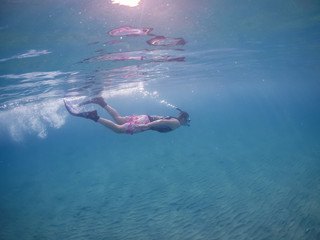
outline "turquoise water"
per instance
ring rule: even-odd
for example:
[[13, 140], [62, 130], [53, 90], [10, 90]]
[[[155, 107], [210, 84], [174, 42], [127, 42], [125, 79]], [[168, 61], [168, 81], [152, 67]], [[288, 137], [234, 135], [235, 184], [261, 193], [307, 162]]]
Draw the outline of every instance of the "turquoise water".
[[[320, 66], [320, 6], [318, 1], [195, 1], [187, 0], [166, 1], [145, 0], [136, 8], [114, 5], [105, 0], [81, 1], [7, 1], [1, 1], [0, 17], [0, 239], [320, 239]], [[177, 115], [174, 105], [190, 113], [191, 125], [163, 134], [151, 131], [133, 135], [116, 134], [92, 121], [70, 116], [63, 106], [63, 99], [68, 98], [76, 103], [94, 96], [101, 96], [122, 115], [140, 114]], [[109, 31], [126, 26], [137, 28], [153, 28], [152, 35], [127, 36], [110, 36]], [[155, 36], [184, 39], [187, 44], [174, 46], [152, 46], [146, 42]], [[91, 105], [84, 109], [97, 109], [101, 116], [111, 119], [102, 108]]]

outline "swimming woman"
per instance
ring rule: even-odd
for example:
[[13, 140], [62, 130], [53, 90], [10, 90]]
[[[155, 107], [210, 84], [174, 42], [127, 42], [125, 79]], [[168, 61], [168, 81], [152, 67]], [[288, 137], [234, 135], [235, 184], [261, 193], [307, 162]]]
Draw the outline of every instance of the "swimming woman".
[[182, 126], [189, 126], [190, 121], [189, 114], [185, 112], [178, 108], [176, 108], [179, 112], [178, 117], [174, 117], [170, 116], [166, 117], [160, 116], [141, 115], [127, 116], [124, 117], [120, 116], [118, 112], [105, 102], [102, 97], [97, 97], [79, 104], [79, 106], [90, 104], [97, 104], [106, 110], [107, 110], [116, 123], [105, 118], [99, 117], [96, 110], [88, 112], [77, 112], [64, 100], [66, 108], [71, 115], [85, 118], [90, 119], [101, 124], [106, 127], [117, 133], [121, 133], [132, 134], [143, 132], [148, 130], [152, 130], [160, 132], [169, 132], [174, 130]]

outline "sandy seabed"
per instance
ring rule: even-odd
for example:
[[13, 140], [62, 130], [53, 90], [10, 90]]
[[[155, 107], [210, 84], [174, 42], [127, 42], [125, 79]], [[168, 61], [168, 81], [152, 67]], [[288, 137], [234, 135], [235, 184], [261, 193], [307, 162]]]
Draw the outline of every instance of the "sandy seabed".
[[[13, 163], [2, 163], [2, 168], [6, 170], [2, 178], [1, 211], [1, 226], [0, 239], [157, 239], [320, 239], [320, 200], [319, 153], [317, 144], [308, 145], [305, 141], [303, 147], [296, 140], [283, 138], [278, 140], [256, 136], [255, 140], [248, 140], [245, 135], [237, 134], [237, 138], [229, 136], [216, 136], [220, 141], [206, 139], [210, 134], [204, 135], [202, 140], [194, 139], [187, 142], [177, 139], [175, 135], [155, 137], [150, 132], [124, 141], [125, 149], [118, 147], [117, 141], [123, 137], [118, 136], [106, 146], [105, 142], [83, 145], [80, 140], [67, 148], [63, 143], [57, 144], [50, 157], [42, 158], [52, 145], [43, 142], [40, 150], [22, 147], [16, 154], [10, 153]], [[148, 146], [141, 144], [145, 137], [149, 138]], [[260, 138], [261, 144], [253, 143]], [[22, 166], [28, 159], [29, 165]]]

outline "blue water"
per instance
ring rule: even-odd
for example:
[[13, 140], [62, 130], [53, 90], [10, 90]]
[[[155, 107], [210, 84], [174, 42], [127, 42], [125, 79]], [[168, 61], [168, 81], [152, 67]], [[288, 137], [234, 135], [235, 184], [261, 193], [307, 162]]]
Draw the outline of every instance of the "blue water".
[[[79, 1], [41, 1], [5, 0], [0, 3], [0, 222], [0, 239], [262, 239], [320, 239], [320, 29], [320, 6], [317, 0], [295, 1], [195, 1], [187, 0], [165, 1], [144, 0], [136, 8], [114, 5], [107, 0]], [[191, 125], [166, 134], [150, 131], [133, 135], [117, 134], [92, 121], [70, 116], [63, 106], [63, 99], [68, 98], [76, 103], [95, 96], [101, 96], [122, 115], [140, 114], [177, 115], [173, 105], [190, 113]], [[126, 26], [141, 28], [151, 28], [154, 35], [184, 39], [187, 44], [175, 46], [151, 46], [146, 43], [153, 36], [113, 37], [107, 34], [110, 30]], [[119, 61], [107, 58], [124, 52], [132, 58]], [[111, 118], [102, 108], [91, 105], [84, 109], [97, 109], [101, 117]]]

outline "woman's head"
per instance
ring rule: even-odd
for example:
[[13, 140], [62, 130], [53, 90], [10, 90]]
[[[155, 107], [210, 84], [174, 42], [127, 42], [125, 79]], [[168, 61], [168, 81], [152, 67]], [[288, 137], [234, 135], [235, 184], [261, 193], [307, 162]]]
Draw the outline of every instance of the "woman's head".
[[190, 121], [191, 121], [188, 113], [184, 111], [180, 110], [182, 109], [177, 108], [177, 109], [179, 112], [179, 114], [177, 118], [179, 121], [181, 125], [190, 126]]

